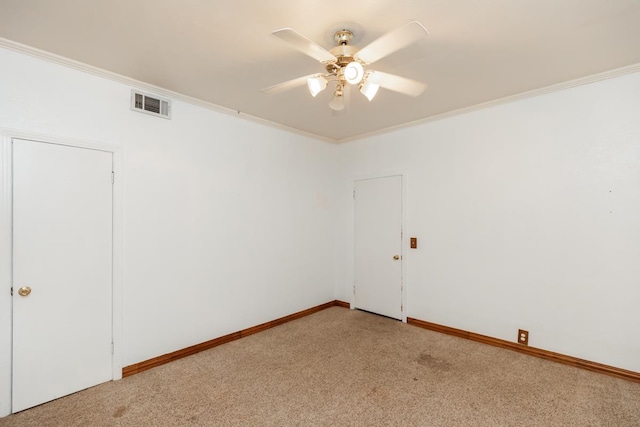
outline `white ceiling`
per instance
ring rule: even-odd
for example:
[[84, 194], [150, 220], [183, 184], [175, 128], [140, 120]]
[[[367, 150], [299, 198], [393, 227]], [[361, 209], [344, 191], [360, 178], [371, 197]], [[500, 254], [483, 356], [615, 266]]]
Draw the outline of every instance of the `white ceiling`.
[[[509, 96], [635, 64], [640, 64], [640, 0], [245, 0], [0, 0], [0, 37], [15, 41], [236, 111], [328, 139], [345, 140]], [[334, 46], [334, 32], [345, 27], [356, 33], [352, 44], [360, 47], [415, 19], [428, 29], [430, 37], [378, 61], [373, 68], [429, 83], [429, 88], [415, 99], [382, 89], [371, 103], [354, 90], [348, 112], [333, 117], [328, 106], [332, 90], [326, 90], [313, 99], [304, 86], [277, 95], [265, 96], [259, 89], [296, 77], [324, 71], [321, 65], [270, 34], [277, 29], [289, 26], [328, 49]]]

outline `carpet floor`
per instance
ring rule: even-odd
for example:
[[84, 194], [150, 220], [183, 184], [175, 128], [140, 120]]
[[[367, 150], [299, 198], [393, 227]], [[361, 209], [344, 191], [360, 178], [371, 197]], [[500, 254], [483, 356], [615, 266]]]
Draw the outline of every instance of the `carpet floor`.
[[419, 328], [373, 314], [336, 307], [332, 308], [118, 381], [106, 383], [1, 419], [1, 426], [407, 426], [640, 426], [640, 384], [603, 375]]

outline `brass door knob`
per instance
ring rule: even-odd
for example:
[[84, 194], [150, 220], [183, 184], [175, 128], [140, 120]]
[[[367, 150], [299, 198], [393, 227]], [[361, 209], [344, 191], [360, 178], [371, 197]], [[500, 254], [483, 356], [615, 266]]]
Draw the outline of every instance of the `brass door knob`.
[[18, 292], [20, 296], [26, 297], [27, 296], [31, 293], [31, 288], [27, 286], [19, 288]]
[[400, 256], [398, 255], [394, 255], [393, 258], [395, 260], [399, 260], [400, 258]]

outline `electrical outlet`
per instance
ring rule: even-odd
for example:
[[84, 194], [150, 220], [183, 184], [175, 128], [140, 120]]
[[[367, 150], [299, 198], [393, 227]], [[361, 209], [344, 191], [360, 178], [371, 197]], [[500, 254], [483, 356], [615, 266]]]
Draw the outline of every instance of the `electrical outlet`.
[[528, 345], [529, 332], [525, 330], [519, 329], [518, 332], [518, 343], [526, 345]]

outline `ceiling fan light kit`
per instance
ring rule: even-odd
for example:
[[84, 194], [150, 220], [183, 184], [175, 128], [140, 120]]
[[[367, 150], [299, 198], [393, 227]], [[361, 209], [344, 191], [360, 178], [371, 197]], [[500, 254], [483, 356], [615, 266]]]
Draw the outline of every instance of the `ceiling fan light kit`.
[[346, 29], [335, 32], [334, 40], [339, 44], [328, 51], [289, 27], [272, 33], [296, 49], [322, 63], [325, 67], [327, 73], [305, 76], [268, 87], [262, 90], [266, 94], [270, 95], [288, 90], [306, 83], [310, 94], [314, 97], [327, 88], [329, 82], [335, 82], [335, 91], [329, 106], [334, 112], [345, 109], [344, 92], [349, 85], [357, 86], [362, 94], [370, 101], [374, 98], [380, 87], [410, 96], [419, 96], [426, 87], [424, 83], [391, 74], [368, 70], [364, 67], [398, 50], [427, 37], [429, 32], [418, 22], [413, 21], [403, 27], [382, 36], [361, 49], [349, 44], [353, 37], [353, 33]]

